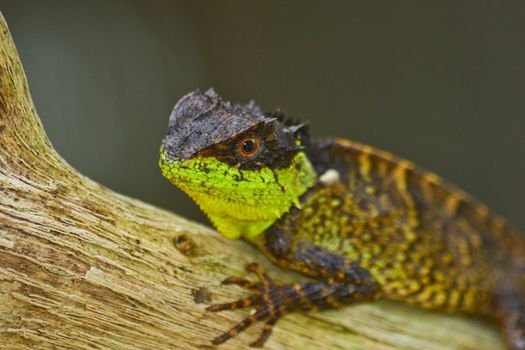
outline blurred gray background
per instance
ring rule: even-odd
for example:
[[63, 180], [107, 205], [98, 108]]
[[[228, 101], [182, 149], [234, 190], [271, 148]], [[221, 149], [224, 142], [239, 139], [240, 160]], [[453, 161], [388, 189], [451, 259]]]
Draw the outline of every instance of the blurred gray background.
[[278, 107], [311, 123], [311, 131], [320, 136], [342, 136], [388, 150], [416, 162], [469, 191], [505, 216], [522, 231], [525, 227], [525, 2], [463, 1], [404, 2], [294, 1], [104, 1], [0, 0], [0, 8], [7, 20], [22, 58], [37, 109], [52, 143], [68, 162], [88, 176], [118, 191], [205, 222], [195, 205], [161, 177], [157, 164], [158, 149], [173, 105], [184, 94], [194, 89], [213, 87], [225, 98], [245, 102], [254, 98], [266, 111]]

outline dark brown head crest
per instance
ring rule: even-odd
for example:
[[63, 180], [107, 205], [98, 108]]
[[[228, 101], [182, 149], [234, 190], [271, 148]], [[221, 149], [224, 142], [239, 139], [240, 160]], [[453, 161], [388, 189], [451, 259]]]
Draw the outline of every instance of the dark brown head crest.
[[[297, 143], [297, 139], [306, 142], [307, 134], [305, 124], [292, 124], [274, 112], [265, 114], [253, 101], [245, 105], [233, 104], [223, 101], [216, 93], [212, 88], [204, 93], [198, 90], [190, 93], [181, 98], [174, 108], [170, 117], [168, 131], [162, 145], [171, 159], [187, 159], [197, 155], [205, 155], [214, 156], [221, 160], [242, 168], [252, 168], [264, 165], [275, 167], [286, 166], [290, 159], [303, 147]], [[238, 143], [250, 135], [260, 139], [262, 148], [256, 157], [247, 159], [237, 152]]]

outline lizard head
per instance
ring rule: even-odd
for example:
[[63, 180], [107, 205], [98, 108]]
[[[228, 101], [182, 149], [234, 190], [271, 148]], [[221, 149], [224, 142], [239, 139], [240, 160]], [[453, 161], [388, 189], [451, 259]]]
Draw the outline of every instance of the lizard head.
[[175, 106], [170, 117], [168, 130], [162, 144], [159, 164], [164, 177], [189, 195], [207, 215], [220, 233], [229, 238], [244, 237], [251, 240], [293, 207], [299, 205], [299, 197], [313, 185], [315, 173], [303, 150], [308, 136], [304, 124], [293, 124], [284, 122], [278, 113], [265, 114], [254, 102], [245, 105], [226, 103], [211, 89], [204, 93], [197, 91], [187, 94]]

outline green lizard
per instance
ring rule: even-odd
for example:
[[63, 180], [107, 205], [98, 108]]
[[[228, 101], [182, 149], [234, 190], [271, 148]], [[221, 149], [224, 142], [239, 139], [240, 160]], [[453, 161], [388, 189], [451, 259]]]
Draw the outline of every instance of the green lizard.
[[246, 268], [260, 277], [258, 283], [235, 277], [226, 278], [225, 284], [237, 284], [254, 292], [253, 296], [231, 303], [211, 305], [208, 310], [217, 311], [252, 306], [256, 312], [211, 342], [218, 345], [259, 321], [266, 321], [261, 336], [250, 345], [262, 346], [271, 333], [272, 327], [282, 314], [294, 311], [331, 308], [384, 298], [431, 309], [490, 317], [498, 322], [510, 350], [525, 349], [525, 243], [508, 224], [466, 193], [442, 181], [439, 177], [388, 153], [344, 139], [315, 140], [310, 138], [305, 125], [286, 121], [279, 112], [265, 113], [255, 104], [240, 105], [222, 101], [212, 89], [204, 93], [197, 91], [184, 96], [176, 105], [170, 118], [168, 131], [161, 148], [160, 167], [165, 177], [188, 194], [207, 215], [220, 233], [230, 239], [243, 238], [255, 245], [280, 267], [300, 272], [317, 279], [313, 283], [277, 285], [254, 263]]

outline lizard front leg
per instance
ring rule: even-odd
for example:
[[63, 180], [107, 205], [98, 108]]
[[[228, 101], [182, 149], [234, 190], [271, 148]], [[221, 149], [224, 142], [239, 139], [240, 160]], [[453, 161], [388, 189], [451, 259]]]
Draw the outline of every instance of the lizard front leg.
[[224, 280], [222, 284], [235, 284], [252, 291], [253, 295], [247, 298], [224, 304], [217, 304], [207, 307], [209, 311], [233, 310], [240, 308], [253, 307], [255, 311], [229, 330], [213, 340], [212, 344], [220, 344], [235, 336], [250, 326], [260, 321], [267, 321], [259, 338], [249, 345], [261, 348], [270, 335], [273, 326], [283, 314], [296, 311], [306, 311], [333, 308], [338, 308], [348, 305], [377, 299], [380, 295], [380, 286], [367, 271], [356, 264], [337, 255], [323, 250], [306, 242], [301, 241], [293, 243], [293, 246], [284, 247], [281, 240], [279, 250], [267, 249], [271, 244], [279, 244], [276, 240], [275, 232], [270, 231], [265, 235], [263, 244], [267, 247], [263, 249], [269, 256], [273, 260], [284, 268], [291, 269], [319, 279], [317, 282], [276, 285], [272, 279], [266, 275], [260, 266], [256, 264], [248, 264], [247, 270], [256, 274], [260, 282], [253, 282], [237, 277], [230, 277]]

